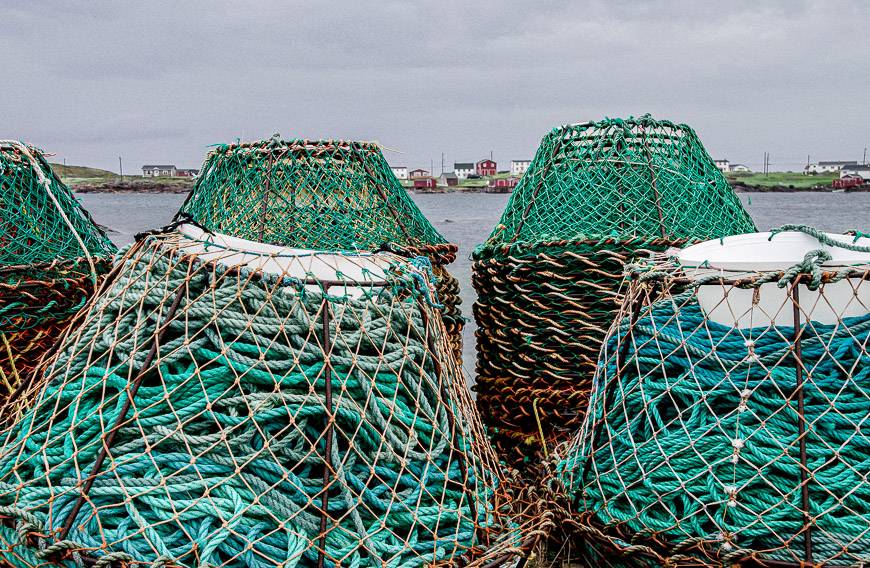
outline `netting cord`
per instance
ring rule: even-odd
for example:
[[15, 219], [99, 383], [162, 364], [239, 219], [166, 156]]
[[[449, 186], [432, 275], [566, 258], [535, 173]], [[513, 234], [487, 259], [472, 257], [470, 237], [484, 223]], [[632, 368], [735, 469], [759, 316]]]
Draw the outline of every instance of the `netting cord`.
[[554, 144], [553, 150], [551, 154], [550, 159], [545, 162], [543, 170], [537, 185], [529, 200], [529, 202], [522, 215], [510, 243], [511, 244], [515, 243], [519, 237], [528, 215], [535, 202], [535, 198], [542, 188], [545, 180], [558, 152], [562, 148], [561, 139], [558, 143]]
[[545, 458], [549, 458], [549, 451], [544, 433], [539, 411], [538, 406], [539, 399], [535, 398], [533, 402], [533, 411], [535, 418], [541, 442], [542, 447], [544, 452]]
[[43, 187], [63, 220], [69, 228], [78, 244], [83, 251], [90, 268], [92, 281], [95, 292], [98, 286], [98, 282], [96, 267], [90, 252], [73, 224], [68, 217], [57, 199], [51, 189], [51, 181], [44, 171], [41, 165], [30, 152], [26, 145], [19, 141], [11, 140], [0, 140], [0, 146], [9, 146], [21, 152], [29, 161], [33, 167], [36, 173], [38, 181]]
[[840, 248], [855, 252], [859, 252], [870, 253], [870, 246], [858, 245], [854, 243], [860, 238], [867, 235], [859, 231], [855, 230], [855, 237], [852, 243], [845, 243], [832, 238], [825, 233], [811, 226], [799, 224], [785, 224], [778, 228], [771, 229], [771, 234], [768, 240], [772, 240], [778, 234], [791, 231], [804, 233], [816, 239], [823, 244], [828, 246]]
[[[8, 358], [11, 364], [11, 368], [13, 376], [14, 384], [18, 385], [20, 380], [15, 362], [16, 358], [12, 351], [10, 343], [5, 333], [0, 332], [0, 338], [1, 338]], [[0, 377], [8, 390], [12, 391], [13, 389], [5, 373], [0, 366]]]

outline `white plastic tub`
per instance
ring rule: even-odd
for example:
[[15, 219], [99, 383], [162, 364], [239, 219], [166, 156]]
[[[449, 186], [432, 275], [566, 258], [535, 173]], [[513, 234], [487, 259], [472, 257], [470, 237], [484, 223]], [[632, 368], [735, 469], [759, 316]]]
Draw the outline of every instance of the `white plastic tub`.
[[[679, 262], [689, 278], [696, 279], [716, 274], [729, 280], [760, 272], [785, 270], [804, 260], [807, 252], [820, 249], [827, 251], [833, 258], [822, 265], [831, 269], [853, 266], [870, 266], [870, 253], [856, 252], [834, 246], [824, 245], [816, 238], [801, 232], [782, 232], [770, 239], [771, 233], [763, 232], [731, 236], [704, 242], [682, 249], [678, 255]], [[779, 288], [776, 282], [761, 285], [755, 298], [755, 290], [714, 283], [699, 286], [697, 296], [701, 308], [710, 320], [733, 327], [753, 327], [774, 325], [790, 327], [794, 325], [793, 305], [787, 288]], [[846, 279], [839, 282], [824, 285], [822, 290], [812, 291], [802, 284], [798, 291], [802, 322], [810, 319], [821, 324], [833, 324], [846, 317], [858, 316], [870, 313], [870, 283], [857, 279]], [[852, 236], [826, 233], [829, 238], [845, 243], [870, 247], [870, 238], [860, 238], [856, 241]]]
[[247, 240], [219, 233], [208, 233], [194, 225], [184, 224], [178, 228], [179, 233], [189, 241], [183, 244], [184, 253], [194, 254], [205, 262], [215, 262], [231, 267], [245, 267], [265, 273], [311, 281], [307, 287], [311, 289], [322, 289], [324, 284], [341, 285], [341, 293], [353, 297], [361, 295], [362, 289], [359, 284], [384, 281], [390, 269], [395, 263], [395, 258], [385, 253], [337, 253], [277, 246]]

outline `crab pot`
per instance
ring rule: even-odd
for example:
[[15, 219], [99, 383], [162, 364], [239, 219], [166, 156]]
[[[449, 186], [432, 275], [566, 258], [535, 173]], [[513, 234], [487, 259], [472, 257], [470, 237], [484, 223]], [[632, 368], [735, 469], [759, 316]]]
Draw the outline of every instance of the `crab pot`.
[[139, 563], [187, 566], [361, 566], [484, 565], [522, 555], [529, 534], [536, 534], [541, 519], [518, 504], [515, 488], [501, 471], [476, 416], [467, 386], [446, 342], [425, 257], [410, 260], [392, 253], [323, 253], [264, 244], [209, 232], [187, 223], [163, 233], [146, 235], [117, 260], [116, 276], [93, 301], [50, 363], [31, 406], [5, 433], [0, 460], [0, 557], [10, 565]]
[[54, 173], [39, 150], [16, 141], [0, 141], [0, 407], [5, 407], [10, 397], [24, 387], [33, 374], [39, 362], [66, 330], [70, 319], [87, 301], [109, 267], [108, 257], [116, 250], [109, 241]]
[[[870, 495], [867, 472], [870, 461], [870, 307], [865, 298], [870, 289], [870, 240], [806, 232], [746, 235], [690, 247], [674, 258], [660, 258], [635, 266], [620, 313], [604, 344], [584, 426], [573, 441], [560, 449], [555, 475], [565, 493], [565, 513], [586, 528], [580, 533], [593, 547], [614, 550], [633, 560], [672, 565], [853, 566], [869, 560], [870, 528], [865, 507]], [[727, 257], [746, 246], [741, 262]], [[841, 247], [863, 248], [859, 254]]]
[[486, 242], [474, 252], [473, 281], [479, 297], [473, 309], [478, 326], [477, 404], [492, 437], [510, 463], [520, 466], [536, 462], [543, 449], [570, 438], [582, 422], [597, 357], [604, 337], [622, 301], [620, 290], [624, 264], [687, 242], [754, 230], [753, 223], [690, 127], [652, 119], [648, 115], [637, 119], [611, 119], [556, 128], [543, 139], [535, 158], [512, 195], [500, 222]]
[[371, 251], [387, 249], [411, 256], [429, 257], [435, 272], [439, 303], [443, 304], [442, 315], [455, 354], [461, 362], [463, 318], [461, 314], [458, 282], [445, 267], [456, 259], [457, 246], [448, 242], [421, 212], [392, 172], [377, 144], [338, 140], [282, 140], [277, 135], [268, 140], [219, 146], [207, 156], [193, 190], [179, 212], [179, 219], [190, 219], [209, 229], [249, 240], [283, 246], [329, 251]]

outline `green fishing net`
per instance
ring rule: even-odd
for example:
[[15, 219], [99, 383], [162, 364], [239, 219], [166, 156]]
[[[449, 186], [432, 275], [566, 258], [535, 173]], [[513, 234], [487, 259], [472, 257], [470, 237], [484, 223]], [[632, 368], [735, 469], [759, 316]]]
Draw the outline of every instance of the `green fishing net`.
[[94, 256], [104, 256], [114, 252], [114, 248], [103, 231], [98, 228], [89, 215], [80, 205], [70, 191], [54, 173], [40, 151], [18, 142], [0, 141], [0, 267], [48, 263], [61, 259], [77, 259], [87, 256], [86, 252]]
[[424, 216], [392, 173], [378, 146], [373, 143], [332, 140], [284, 140], [276, 137], [262, 141], [218, 146], [207, 158], [190, 197], [180, 211], [209, 229], [257, 241], [303, 248], [331, 250], [373, 250], [385, 245], [416, 247], [448, 244]]
[[487, 248], [516, 243], [534, 243], [607, 237], [624, 239], [638, 236], [677, 239], [702, 239], [756, 230], [753, 222], [692, 129], [688, 125], [656, 120], [647, 115], [639, 118], [612, 119], [565, 126], [552, 130], [543, 140], [529, 169], [514, 192], [500, 221], [487, 242]]
[[645, 116], [639, 118], [611, 119], [559, 127], [545, 136], [529, 169], [514, 192], [499, 223], [487, 241], [474, 252], [473, 279], [479, 297], [473, 308], [478, 325], [477, 403], [496, 443], [511, 461], [518, 464], [533, 463], [534, 453], [571, 435], [581, 423], [599, 349], [619, 303], [624, 263], [686, 242], [756, 230], [752, 220], [690, 127]]

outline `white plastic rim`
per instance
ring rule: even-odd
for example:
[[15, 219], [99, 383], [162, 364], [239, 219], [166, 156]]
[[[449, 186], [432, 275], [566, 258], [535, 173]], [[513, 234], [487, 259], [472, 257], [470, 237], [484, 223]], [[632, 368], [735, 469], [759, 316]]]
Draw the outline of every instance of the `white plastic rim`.
[[[771, 240], [771, 232], [743, 234], [703, 242], [680, 250], [677, 257], [687, 277], [694, 279], [717, 275], [729, 280], [752, 273], [785, 270], [804, 260], [807, 252], [821, 249], [830, 253], [832, 259], [824, 263], [824, 267], [870, 266], [870, 254], [822, 244], [817, 238], [797, 231], [776, 234]], [[792, 301], [786, 289], [778, 287], [775, 282], [761, 285], [756, 296], [753, 289], [739, 289], [716, 282], [699, 286], [696, 295], [701, 308], [709, 320], [733, 327], [765, 327], [771, 325], [790, 327], [794, 326], [794, 313]], [[863, 316], [870, 313], [870, 283], [859, 279], [846, 279], [840, 282], [825, 284], [823, 292], [810, 290], [804, 285], [799, 286], [800, 317], [803, 323], [808, 319], [818, 323], [832, 325], [847, 317]], [[846, 235], [825, 233], [832, 240], [862, 246], [870, 246], [870, 238], [856, 238]]]
[[177, 231], [191, 243], [185, 246], [185, 252], [196, 255], [204, 261], [219, 263], [229, 267], [245, 267], [266, 273], [295, 278], [349, 284], [364, 283], [385, 280], [390, 268], [396, 261], [395, 257], [382, 253], [339, 253], [277, 246], [243, 239], [220, 233], [210, 233], [190, 224], [182, 224]]
[[[830, 252], [832, 259], [825, 266], [840, 266], [861, 265], [870, 263], [870, 253], [857, 252], [838, 247], [822, 244], [818, 239], [802, 232], [790, 231], [777, 234], [771, 238], [771, 232], [764, 232], [736, 235], [707, 241], [682, 249], [677, 257], [684, 268], [698, 267], [702, 266], [740, 272], [770, 271], [786, 269], [802, 261], [807, 252], [820, 249]], [[870, 238], [862, 237], [856, 240], [848, 235], [825, 233], [830, 239], [844, 243], [870, 247]]]

